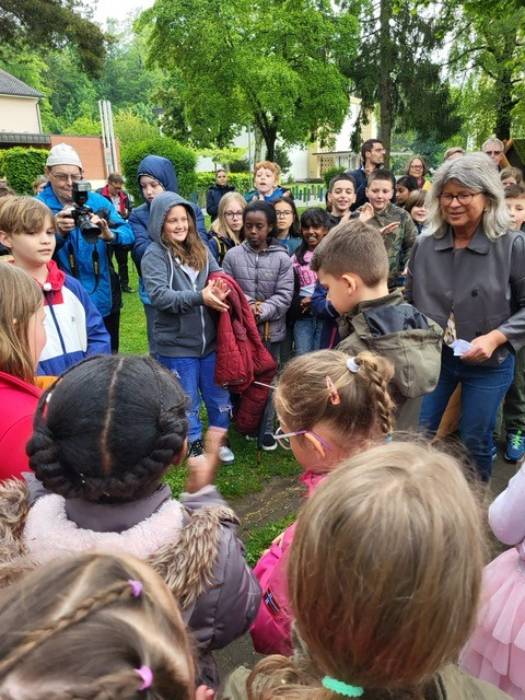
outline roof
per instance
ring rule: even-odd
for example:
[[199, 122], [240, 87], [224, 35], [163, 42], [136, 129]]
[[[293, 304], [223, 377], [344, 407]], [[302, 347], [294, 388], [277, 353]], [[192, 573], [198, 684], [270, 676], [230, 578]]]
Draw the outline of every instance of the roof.
[[5, 71], [0, 68], [0, 95], [7, 95], [31, 97], [36, 97], [38, 98], [43, 96], [40, 92]]
[[5, 148], [4, 144], [8, 144], [9, 146], [16, 145], [36, 145], [51, 146], [51, 141], [50, 136], [45, 134], [18, 133], [0, 132], [0, 148]]

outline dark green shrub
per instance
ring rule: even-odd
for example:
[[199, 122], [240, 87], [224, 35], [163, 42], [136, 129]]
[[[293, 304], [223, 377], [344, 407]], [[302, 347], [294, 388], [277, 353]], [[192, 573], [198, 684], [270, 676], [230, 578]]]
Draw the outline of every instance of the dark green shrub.
[[329, 169], [323, 174], [323, 178], [327, 189], [328, 189], [329, 183], [332, 178], [336, 175], [344, 173], [344, 169], [340, 167], [333, 167]]
[[4, 161], [6, 150], [0, 150], [0, 176], [5, 176], [4, 165]]
[[148, 155], [158, 155], [169, 159], [173, 163], [177, 176], [180, 194], [185, 197], [189, 197], [197, 191], [197, 180], [195, 171], [196, 159], [195, 153], [189, 148], [184, 146], [172, 139], [165, 137], [157, 137], [121, 146], [123, 172], [126, 178], [126, 188], [135, 196], [137, 204], [142, 201], [142, 195], [137, 182], [137, 169], [142, 159]]
[[33, 194], [32, 188], [32, 184], [37, 176], [44, 174], [46, 160], [48, 155], [48, 151], [44, 149], [16, 147], [5, 150], [2, 160], [2, 168], [7, 179], [9, 186], [19, 194]]
[[[229, 172], [229, 184], [235, 186], [236, 190], [243, 194], [244, 194], [253, 188], [253, 178], [252, 174], [248, 172], [238, 173], [233, 173]], [[197, 188], [199, 192], [204, 191], [204, 192], [215, 183], [215, 172], [211, 171], [201, 172], [196, 174], [197, 182]]]

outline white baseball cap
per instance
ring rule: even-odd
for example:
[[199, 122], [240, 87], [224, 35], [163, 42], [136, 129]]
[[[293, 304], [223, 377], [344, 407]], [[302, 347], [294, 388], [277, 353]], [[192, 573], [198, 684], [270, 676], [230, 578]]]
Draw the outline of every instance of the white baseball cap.
[[51, 167], [57, 165], [69, 165], [78, 166], [82, 171], [82, 164], [78, 154], [69, 144], [63, 143], [59, 143], [51, 148], [46, 162], [46, 166]]

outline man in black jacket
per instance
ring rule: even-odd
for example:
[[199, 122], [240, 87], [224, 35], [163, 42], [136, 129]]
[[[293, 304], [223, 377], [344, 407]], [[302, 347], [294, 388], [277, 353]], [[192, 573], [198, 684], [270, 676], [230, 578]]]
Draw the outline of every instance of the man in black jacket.
[[352, 171], [347, 171], [346, 174], [352, 176], [356, 183], [356, 199], [351, 208], [352, 212], [368, 201], [365, 191], [367, 186], [368, 175], [373, 171], [383, 166], [386, 152], [382, 142], [377, 139], [369, 139], [362, 144], [361, 151], [361, 167]]
[[206, 210], [212, 221], [216, 219], [218, 215], [218, 209], [220, 201], [225, 194], [235, 190], [235, 186], [228, 185], [228, 173], [222, 168], [216, 171], [216, 184], [212, 186], [208, 189], [207, 196]]

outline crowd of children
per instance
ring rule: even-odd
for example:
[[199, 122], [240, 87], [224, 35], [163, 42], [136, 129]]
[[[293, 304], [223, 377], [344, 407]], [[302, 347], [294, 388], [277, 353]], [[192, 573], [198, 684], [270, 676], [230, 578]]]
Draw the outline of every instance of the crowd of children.
[[[201, 210], [178, 194], [175, 170], [169, 160], [152, 155], [141, 161], [136, 175], [146, 203], [132, 211], [129, 220], [148, 329], [149, 356], [115, 355], [106, 318], [72, 266], [54, 258], [57, 239], [62, 250], [74, 242], [64, 209], [49, 207], [51, 183], [42, 199], [8, 196], [0, 200], [0, 242], [9, 254], [0, 265], [0, 696], [10, 700], [70, 698], [212, 700], [217, 692], [232, 700], [362, 697], [369, 700], [525, 698], [524, 465], [490, 507], [488, 519], [496, 537], [511, 548], [487, 565], [482, 489], [461, 459], [415, 435], [423, 398], [434, 390], [440, 377], [445, 329], [405, 300], [403, 293], [408, 260], [417, 237], [430, 235], [425, 161], [416, 155], [399, 181], [382, 164], [376, 140], [362, 174], [342, 173], [329, 180], [326, 205], [298, 212], [291, 193], [279, 184], [279, 166], [266, 160], [254, 166], [254, 189], [243, 197], [219, 177], [208, 199], [216, 217], [207, 234]], [[300, 467], [307, 497], [296, 521], [273, 541], [252, 570], [246, 562], [237, 519], [214, 485], [218, 468], [235, 460], [227, 436], [232, 418], [240, 426], [239, 412], [258, 417], [250, 434], [264, 450], [290, 449]], [[509, 462], [525, 455], [525, 351], [517, 350], [514, 381], [502, 407]], [[250, 669], [241, 667], [221, 680], [213, 654], [249, 630], [256, 650], [268, 656]], [[525, 191], [519, 173], [501, 171], [511, 229], [519, 231], [525, 223]], [[80, 165], [61, 150], [48, 168], [61, 165], [62, 186], [72, 188]], [[175, 498], [164, 477], [186, 459], [188, 471], [183, 492]], [[115, 238], [101, 225], [100, 251]], [[452, 195], [458, 204], [475, 194]], [[205, 433], [200, 404], [207, 412]]]

